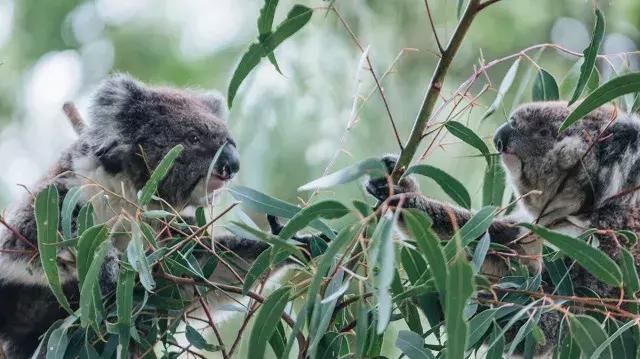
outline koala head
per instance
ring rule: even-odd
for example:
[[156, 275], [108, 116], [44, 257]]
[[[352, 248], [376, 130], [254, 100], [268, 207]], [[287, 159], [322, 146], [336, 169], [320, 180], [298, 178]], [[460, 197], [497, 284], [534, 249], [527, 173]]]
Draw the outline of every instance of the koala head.
[[[80, 137], [84, 149], [107, 174], [127, 179], [138, 190], [143, 187], [153, 170], [170, 149], [179, 144], [183, 145], [184, 149], [165, 178], [158, 187], [160, 196], [176, 207], [198, 203], [208, 194], [221, 187], [239, 171], [239, 157], [235, 143], [225, 124], [226, 110], [223, 100], [215, 93], [183, 89], [147, 86], [125, 75], [116, 75], [103, 83], [95, 94], [91, 107], [89, 128]], [[208, 181], [207, 174], [215, 154], [222, 148]]]
[[537, 102], [523, 105], [515, 110], [508, 121], [497, 130], [494, 139], [495, 147], [501, 155], [502, 162], [516, 193], [521, 195], [534, 191], [541, 191], [541, 194], [532, 194], [521, 200], [525, 207], [534, 217], [556, 218], [589, 211], [615, 193], [636, 182], [640, 169], [638, 150], [639, 125], [637, 119], [626, 114], [617, 112], [613, 107], [604, 107], [592, 112], [563, 132], [558, 132], [560, 126], [571, 111], [566, 102]]

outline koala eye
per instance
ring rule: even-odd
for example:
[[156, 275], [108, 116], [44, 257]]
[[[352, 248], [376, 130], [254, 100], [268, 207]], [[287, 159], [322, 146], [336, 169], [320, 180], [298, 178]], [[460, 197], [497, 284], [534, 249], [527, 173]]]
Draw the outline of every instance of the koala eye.
[[549, 136], [550, 132], [548, 129], [541, 129], [539, 132], [539, 136], [544, 137], [545, 137]]
[[188, 142], [193, 145], [199, 144], [200, 142], [200, 140], [198, 136], [196, 135], [190, 135], [188, 138]]
[[511, 128], [515, 128], [516, 126], [516, 122], [514, 117], [510, 117], [512, 118], [509, 118], [508, 123]]

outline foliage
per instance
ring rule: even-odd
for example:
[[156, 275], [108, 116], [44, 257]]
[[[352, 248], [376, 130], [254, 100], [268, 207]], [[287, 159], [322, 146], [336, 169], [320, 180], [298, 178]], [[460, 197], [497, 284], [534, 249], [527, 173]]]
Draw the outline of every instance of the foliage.
[[[478, 270], [488, 252], [510, 254], [507, 249], [490, 242], [488, 231], [491, 221], [504, 211], [504, 175], [476, 127], [456, 120], [466, 109], [458, 113], [450, 97], [435, 108], [447, 68], [473, 19], [493, 1], [470, 0], [464, 11], [464, 1], [458, 1], [459, 26], [441, 55], [436, 82], [429, 86], [416, 123], [422, 122], [429, 136], [423, 136], [422, 130], [411, 134], [417, 145], [403, 147], [401, 161], [411, 162], [420, 143], [429, 137], [425, 156], [444, 130], [465, 143], [486, 160], [482, 208], [447, 241], [440, 241], [426, 215], [410, 210], [395, 211], [387, 204], [333, 199], [315, 200], [300, 207], [251, 188], [238, 186], [230, 189], [231, 196], [253, 211], [290, 219], [278, 236], [261, 230], [250, 223], [232, 222], [226, 226], [234, 233], [270, 244], [249, 269], [238, 265], [234, 256], [211, 250], [212, 225], [217, 219], [208, 218], [191, 225], [170, 208], [151, 209], [158, 185], [182, 150], [174, 148], [155, 170], [139, 197], [137, 213], [121, 218], [117, 228], [111, 223], [93, 223], [91, 206], [83, 207], [75, 234], [69, 223], [79, 189], [69, 192], [62, 202], [53, 186], [41, 192], [36, 199], [40, 259], [54, 294], [63, 307], [71, 309], [60, 285], [56, 254], [63, 249], [76, 253], [80, 283], [80, 309], [48, 331], [39, 350], [51, 358], [127, 356], [132, 349], [141, 357], [176, 357], [184, 354], [199, 356], [207, 352], [219, 352], [224, 358], [233, 356], [238, 342], [223, 342], [206, 304], [206, 294], [249, 296], [249, 304], [230, 304], [244, 319], [236, 341], [248, 340], [250, 358], [262, 358], [270, 347], [276, 357], [384, 357], [383, 342], [391, 336], [390, 325], [406, 326], [393, 343], [407, 358], [463, 358], [481, 354], [493, 359], [523, 349], [525, 357], [532, 357], [534, 346], [544, 341], [539, 323], [542, 316], [559, 311], [564, 317], [555, 353], [560, 357], [573, 357], [579, 352], [586, 357], [610, 357], [621, 351], [637, 352], [640, 340], [637, 322], [638, 306], [603, 305], [600, 299], [587, 295], [576, 296], [566, 264], [575, 261], [604, 283], [627, 289], [624, 293], [632, 305], [638, 288], [638, 275], [627, 251], [619, 264], [595, 246], [593, 231], [575, 239], [536, 225], [523, 225], [548, 241], [543, 255], [553, 281], [563, 292], [544, 293], [542, 273], [530, 273], [525, 265], [513, 260], [512, 276], [494, 279]], [[282, 23], [272, 31], [273, 19], [278, 2], [266, 0], [258, 21], [258, 42], [251, 45], [240, 61], [229, 86], [228, 101], [230, 105], [241, 83], [264, 56], [280, 71], [273, 52], [280, 43], [303, 27], [317, 10], [297, 4]], [[484, 117], [488, 117], [505, 104], [505, 98], [526, 59], [534, 72], [530, 98], [542, 101], [559, 99], [562, 92], [553, 75], [539, 66], [526, 52], [546, 45], [541, 45], [495, 62], [483, 64], [455, 93], [464, 99], [484, 72], [500, 62], [513, 61], [497, 92], [496, 98]], [[620, 76], [589, 93], [565, 122], [566, 128], [598, 106], [629, 93], [640, 92], [637, 73]], [[473, 200], [463, 182], [432, 164], [401, 165], [388, 180], [398, 180], [401, 175], [419, 174], [433, 179], [455, 203], [472, 209]], [[386, 173], [382, 162], [369, 158], [300, 186], [301, 192], [327, 189]], [[96, 284], [113, 234], [130, 238], [126, 254], [120, 257], [118, 283], [111, 292], [101, 293]], [[602, 14], [597, 10], [593, 40], [585, 50], [571, 101], [581, 96], [592, 77], [604, 27]], [[285, 259], [297, 263], [291, 283], [272, 292], [262, 290], [263, 275]], [[305, 252], [293, 237], [297, 231], [322, 232], [329, 240]], [[209, 274], [223, 265], [239, 273], [234, 283], [211, 283]], [[194, 307], [203, 312], [201, 320], [189, 318]], [[587, 314], [570, 311], [578, 301]], [[202, 335], [202, 327], [214, 332], [215, 338]], [[431, 123], [434, 113], [442, 119], [441, 123]], [[409, 233], [401, 232], [400, 216]], [[252, 320], [250, 332], [243, 328]], [[54, 228], [60, 222], [61, 236]]]

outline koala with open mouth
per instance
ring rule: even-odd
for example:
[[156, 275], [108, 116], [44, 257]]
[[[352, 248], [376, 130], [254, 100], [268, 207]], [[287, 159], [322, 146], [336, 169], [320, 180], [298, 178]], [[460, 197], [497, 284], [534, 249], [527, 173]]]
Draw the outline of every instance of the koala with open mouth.
[[[137, 209], [135, 204], [138, 193], [149, 179], [151, 173], [170, 149], [179, 144], [183, 145], [184, 149], [167, 175], [158, 186], [158, 195], [171, 207], [179, 210], [191, 205], [201, 205], [206, 197], [229, 182], [240, 169], [239, 154], [234, 141], [225, 124], [226, 109], [221, 98], [215, 93], [192, 90], [148, 86], [125, 75], [116, 75], [103, 83], [95, 93], [90, 109], [89, 125], [81, 131], [77, 140], [60, 158], [58, 162], [40, 182], [31, 189], [31, 195], [23, 202], [14, 207], [5, 217], [6, 225], [0, 227], [0, 342], [10, 359], [30, 356], [37, 346], [39, 338], [51, 324], [67, 315], [52, 295], [38, 259], [34, 259], [31, 249], [37, 246], [36, 222], [34, 216], [34, 195], [50, 185], [55, 185], [62, 198], [73, 187], [82, 187], [81, 194], [75, 213], [89, 201], [94, 206], [96, 223], [113, 223], [114, 218], [121, 215], [134, 216]], [[229, 251], [240, 257], [247, 269], [258, 255], [268, 247], [266, 243], [224, 234], [215, 237], [213, 242], [225, 251]], [[118, 270], [118, 257], [130, 239], [125, 235], [113, 235], [113, 244], [100, 275], [100, 284], [104, 292], [116, 284]], [[62, 248], [59, 254], [59, 275], [66, 295], [72, 303], [78, 303], [78, 278], [73, 255]], [[223, 282], [229, 279], [229, 274], [222, 265], [214, 271], [212, 280]], [[218, 157], [209, 177], [209, 169], [217, 152]]]
[[[534, 273], [542, 270], [543, 286], [546, 293], [553, 293], [553, 285], [544, 271], [542, 260], [543, 240], [516, 224], [523, 222], [536, 223], [568, 235], [577, 236], [589, 229], [595, 228], [600, 248], [618, 263], [621, 256], [621, 247], [629, 245], [624, 237], [612, 235], [613, 231], [624, 230], [640, 233], [640, 155], [640, 121], [636, 116], [619, 112], [612, 107], [603, 107], [591, 113], [564, 131], [559, 133], [559, 127], [572, 111], [565, 102], [538, 102], [520, 106], [495, 133], [494, 144], [500, 155], [509, 182], [518, 201], [518, 209], [514, 215], [505, 216], [494, 220], [488, 231], [492, 242], [508, 246], [521, 255], [520, 260]], [[456, 229], [465, 224], [473, 216], [470, 211], [426, 197], [420, 193], [417, 183], [411, 177], [405, 177], [391, 190], [386, 178], [372, 178], [366, 185], [367, 191], [379, 200], [387, 200], [389, 204], [422, 210], [432, 218], [434, 231], [444, 240], [448, 240]], [[604, 298], [620, 298], [620, 290], [600, 282], [577, 263], [570, 272], [574, 288], [584, 288]], [[545, 345], [536, 347], [537, 354], [547, 353], [558, 344], [561, 315], [556, 310], [542, 314], [539, 324], [546, 337]], [[489, 255], [481, 268], [484, 273], [499, 278], [509, 275], [509, 268], [504, 259]], [[395, 167], [397, 156], [387, 156], [382, 158], [390, 172]], [[630, 249], [639, 270], [640, 251], [636, 245]]]

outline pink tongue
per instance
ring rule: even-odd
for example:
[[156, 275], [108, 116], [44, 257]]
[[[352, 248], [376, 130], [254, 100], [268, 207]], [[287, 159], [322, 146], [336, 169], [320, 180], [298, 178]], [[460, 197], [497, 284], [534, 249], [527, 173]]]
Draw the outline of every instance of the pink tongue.
[[512, 154], [503, 153], [501, 156], [503, 163], [508, 167], [513, 167], [517, 165], [519, 160], [518, 160], [517, 156], [516, 156]]
[[219, 178], [214, 175], [212, 175], [207, 184], [207, 190], [208, 192], [212, 192], [223, 187], [225, 183], [225, 181]]

